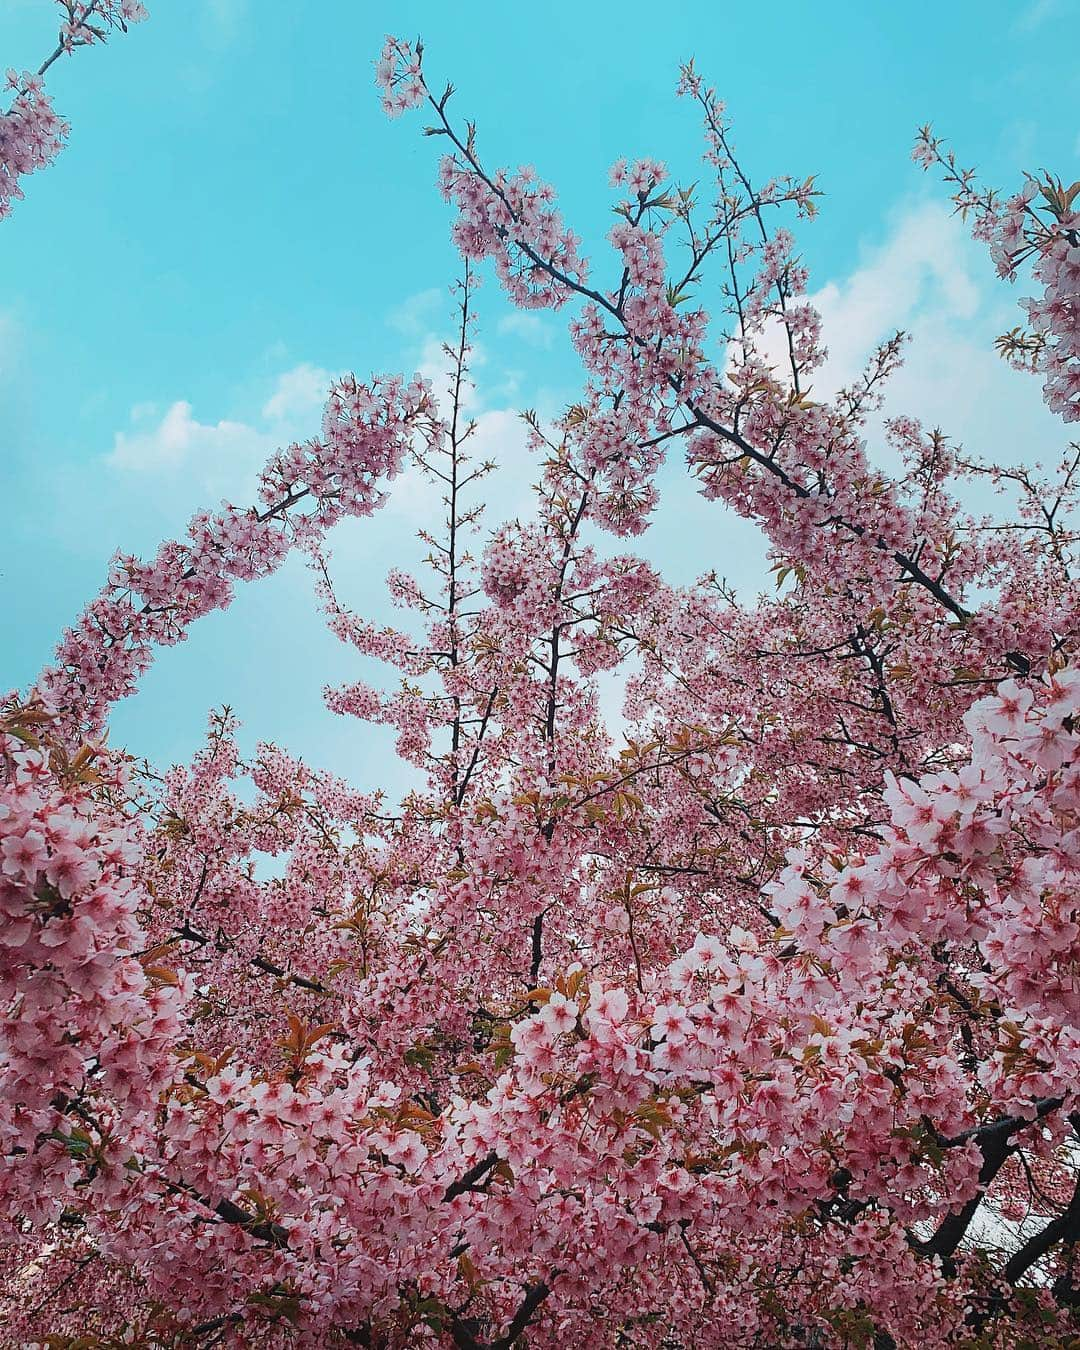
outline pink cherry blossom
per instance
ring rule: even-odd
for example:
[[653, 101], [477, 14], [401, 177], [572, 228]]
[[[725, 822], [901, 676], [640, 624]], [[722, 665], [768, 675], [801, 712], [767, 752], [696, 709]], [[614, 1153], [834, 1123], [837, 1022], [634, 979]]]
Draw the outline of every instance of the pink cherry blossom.
[[[477, 131], [428, 87], [422, 44], [388, 38], [375, 72], [387, 114], [422, 106], [447, 151], [437, 173], [462, 261], [444, 407], [420, 378], [346, 376], [331, 386], [318, 433], [271, 456], [247, 505], [203, 511], [148, 561], [122, 555], [33, 688], [0, 701], [0, 1291], [11, 1345], [534, 1346], [916, 1347], [1072, 1345], [1076, 1340], [1080, 1073], [1080, 721], [1075, 529], [1080, 453], [1048, 469], [978, 464], [904, 415], [879, 430], [870, 416], [902, 350], [886, 341], [853, 385], [825, 403], [811, 389], [826, 349], [793, 227], [815, 212], [813, 179], [753, 179], [735, 151], [727, 110], [691, 63], [677, 85], [703, 121], [704, 166], [698, 190], [683, 188], [655, 158], [615, 162], [616, 222], [594, 260], [533, 168], [488, 168]], [[363, 662], [324, 697], [335, 715], [391, 728], [418, 781], [401, 799], [358, 788], [268, 740], [243, 753], [231, 713], [212, 713], [202, 751], [158, 774], [104, 739], [115, 703], [131, 694], [156, 654], [297, 550], [309, 561], [327, 626]], [[516, 306], [565, 310], [584, 380], [562, 416], [525, 418], [538, 481], [533, 510], [510, 522], [484, 515], [486, 471], [467, 412], [477, 269], [489, 265]], [[1007, 274], [1031, 259], [1044, 293], [1008, 353], [1031, 352], [1049, 405], [1072, 416], [1075, 221], [1069, 191], [1053, 181], [1002, 206], [963, 176], [952, 180]], [[677, 587], [627, 548], [663, 509], [657, 472], [678, 445], [708, 500], [757, 524], [771, 547], [776, 593], [746, 604], [711, 572]], [[346, 606], [334, 574], [332, 528], [372, 513], [406, 469], [433, 490], [424, 568], [386, 577], [400, 619], [382, 628]], [[63, 141], [36, 76], [19, 77], [0, 157], [0, 208]], [[58, 56], [134, 19], [137, 3], [66, 3]], [[968, 513], [963, 489], [985, 476], [1005, 495], [1005, 520]], [[599, 673], [623, 678], [622, 717], [608, 709]], [[956, 168], [927, 133], [919, 160]]]

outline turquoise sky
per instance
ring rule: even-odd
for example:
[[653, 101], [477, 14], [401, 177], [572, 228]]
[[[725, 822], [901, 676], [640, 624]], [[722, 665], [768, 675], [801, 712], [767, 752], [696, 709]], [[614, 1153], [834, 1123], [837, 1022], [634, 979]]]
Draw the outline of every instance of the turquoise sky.
[[[1070, 0], [937, 4], [827, 3], [503, 4], [250, 0], [147, 0], [152, 18], [103, 49], [80, 52], [52, 68], [48, 87], [74, 130], [58, 164], [27, 180], [27, 199], [0, 228], [0, 480], [7, 508], [0, 548], [0, 685], [25, 685], [48, 657], [57, 633], [99, 586], [113, 548], [148, 552], [204, 502], [247, 501], [257, 467], [273, 444], [315, 432], [325, 373], [436, 369], [455, 264], [446, 211], [433, 186], [437, 143], [422, 139], [416, 116], [389, 124], [378, 109], [371, 69], [386, 30], [424, 38], [431, 81], [454, 79], [458, 114], [475, 117], [488, 163], [533, 164], [559, 188], [566, 215], [606, 275], [602, 238], [611, 221], [607, 168], [619, 155], [663, 157], [684, 182], [700, 176], [694, 110], [672, 96], [679, 62], [692, 54], [729, 103], [740, 153], [756, 175], [815, 173], [825, 194], [819, 220], [799, 236], [826, 318], [837, 380], [892, 326], [914, 332], [911, 362], [891, 405], [939, 422], [975, 449], [1021, 457], [1052, 451], [1066, 438], [1039, 410], [1036, 390], [991, 355], [992, 335], [1014, 322], [1011, 297], [947, 213], [944, 192], [908, 159], [915, 126], [930, 119], [988, 179], [1011, 187], [1026, 167], [1080, 177], [1078, 6]], [[183, 647], [167, 653], [116, 717], [113, 738], [164, 761], [191, 755], [212, 705], [229, 700], [244, 719], [246, 741], [272, 737], [358, 779], [387, 777], [391, 741], [321, 710], [320, 686], [358, 671], [309, 611], [307, 573], [291, 564], [276, 578], [247, 589], [231, 613], [206, 619]], [[493, 283], [482, 290], [477, 404], [487, 449], [505, 462], [493, 507], [520, 510], [529, 476], [513, 411], [527, 405], [554, 412], [574, 396], [576, 373], [559, 316], [514, 322]], [[678, 464], [669, 466], [658, 524], [642, 547], [682, 580], [714, 567], [754, 592], [762, 550], [751, 529], [696, 499]], [[344, 594], [366, 613], [386, 615], [381, 578], [435, 504], [409, 484], [378, 522], [344, 528], [334, 542]], [[1, 65], [36, 68], [56, 37], [50, 0], [0, 0]]]

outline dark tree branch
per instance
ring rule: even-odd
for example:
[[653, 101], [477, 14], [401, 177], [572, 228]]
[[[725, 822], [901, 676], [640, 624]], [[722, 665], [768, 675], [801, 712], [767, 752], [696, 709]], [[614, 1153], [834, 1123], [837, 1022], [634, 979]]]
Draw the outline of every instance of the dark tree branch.
[[1003, 1277], [1011, 1284], [1016, 1284], [1030, 1268], [1060, 1242], [1072, 1246], [1080, 1236], [1080, 1183], [1078, 1183], [1066, 1209], [1030, 1239], [1012, 1256], [1003, 1269]]
[[457, 1196], [473, 1190], [500, 1161], [499, 1155], [492, 1151], [464, 1173], [462, 1177], [448, 1186], [444, 1192], [443, 1199], [444, 1203], [450, 1202]]
[[525, 1296], [510, 1323], [504, 1335], [492, 1341], [479, 1341], [461, 1320], [455, 1318], [450, 1328], [456, 1346], [461, 1350], [511, 1350], [518, 1342], [538, 1308], [552, 1291], [544, 1280], [537, 1283], [526, 1287]]

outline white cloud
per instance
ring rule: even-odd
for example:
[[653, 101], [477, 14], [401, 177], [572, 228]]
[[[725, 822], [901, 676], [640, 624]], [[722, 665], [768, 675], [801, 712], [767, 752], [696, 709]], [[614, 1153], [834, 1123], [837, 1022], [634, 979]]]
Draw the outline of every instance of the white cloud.
[[532, 312], [517, 311], [501, 317], [496, 325], [496, 332], [501, 336], [509, 335], [518, 338], [532, 347], [550, 348], [555, 338], [551, 325]]
[[468, 451], [474, 461], [493, 460], [498, 468], [482, 485], [481, 493], [487, 505], [492, 526], [514, 517], [531, 515], [534, 509], [534, 497], [530, 486], [539, 478], [540, 466], [537, 456], [527, 447], [527, 427], [516, 409], [488, 409], [477, 416], [477, 429]]
[[275, 421], [292, 420], [307, 417], [315, 424], [314, 414], [321, 411], [325, 403], [331, 379], [329, 372], [308, 362], [304, 362], [279, 376], [276, 383], [274, 392], [262, 406], [262, 417]]
[[141, 402], [131, 407], [129, 427], [118, 431], [105, 461], [114, 471], [146, 481], [183, 482], [185, 489], [211, 500], [224, 494], [241, 501], [255, 493], [257, 474], [273, 449], [318, 433], [321, 411], [331, 379], [328, 372], [310, 363], [302, 363], [278, 375], [257, 416], [250, 420], [201, 421], [189, 400], [178, 399], [163, 409], [153, 402]]
[[448, 309], [448, 292], [439, 288], [431, 288], [408, 297], [390, 311], [387, 317], [387, 321], [390, 327], [409, 337], [416, 337], [428, 331], [433, 321], [442, 309]]
[[896, 216], [889, 238], [868, 253], [859, 268], [842, 283], [828, 285], [812, 298], [821, 310], [829, 360], [814, 382], [822, 392], [830, 392], [855, 377], [875, 345], [899, 327], [908, 333], [903, 365], [887, 384], [882, 417], [910, 414], [929, 427], [938, 427], [972, 454], [1005, 462], [1033, 461], [1064, 443], [1062, 424], [1043, 405], [1038, 380], [1010, 368], [994, 351], [994, 337], [1022, 320], [1015, 305], [1026, 289], [999, 282], [983, 247], [969, 238], [965, 225], [942, 205], [914, 205]]
[[247, 424], [223, 419], [215, 423], [203, 423], [193, 416], [192, 404], [185, 400], [178, 400], [170, 405], [160, 420], [153, 420], [156, 413], [155, 405], [139, 404], [132, 411], [132, 430], [117, 432], [107, 461], [113, 468], [138, 473], [158, 473], [183, 468], [196, 476], [219, 477], [232, 475], [229, 470], [242, 464], [247, 469], [263, 450], [268, 437]]
[[[873, 454], [881, 459], [881, 422], [899, 414], [914, 416], [928, 427], [937, 427], [973, 454], [1006, 462], [1034, 459], [1063, 443], [1061, 423], [1042, 406], [1038, 380], [1011, 370], [994, 351], [994, 337], [1022, 320], [1015, 303], [1025, 290], [999, 282], [983, 247], [971, 240], [963, 222], [941, 203], [915, 203], [896, 211], [886, 238], [864, 249], [859, 265], [845, 277], [828, 282], [808, 298], [820, 312], [828, 360], [810, 379], [812, 397], [827, 398], [857, 378], [877, 345], [901, 328], [907, 335], [901, 367], [886, 384], [883, 412], [871, 420], [869, 434]], [[786, 345], [778, 324], [765, 341], [765, 353], [782, 379], [787, 369]]]
[[866, 253], [860, 266], [841, 282], [830, 282], [809, 298], [822, 315], [824, 338], [830, 356], [819, 378], [831, 390], [856, 377], [873, 348], [899, 328], [908, 330], [929, 312], [962, 323], [974, 318], [980, 306], [980, 292], [972, 272], [971, 252], [962, 223], [943, 206], [923, 203], [895, 217], [892, 231], [886, 241]]

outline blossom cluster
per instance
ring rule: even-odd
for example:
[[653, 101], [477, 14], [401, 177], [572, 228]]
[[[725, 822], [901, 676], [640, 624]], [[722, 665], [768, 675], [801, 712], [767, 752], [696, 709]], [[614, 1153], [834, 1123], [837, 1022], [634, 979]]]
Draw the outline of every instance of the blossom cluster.
[[0, 119], [0, 218], [10, 214], [13, 201], [23, 196], [18, 179], [50, 164], [59, 152], [68, 131], [68, 125], [57, 115], [44, 91], [42, 80], [25, 71], [21, 76], [9, 69], [6, 78], [6, 88], [15, 92], [10, 106]]
[[995, 191], [979, 188], [972, 171], [958, 168], [953, 151], [947, 151], [927, 126], [920, 131], [912, 156], [926, 168], [940, 166], [954, 189], [954, 200], [962, 214], [972, 216], [973, 236], [987, 244], [999, 276], [1014, 281], [1022, 264], [1031, 262], [1031, 275], [1040, 287], [1040, 295], [1020, 301], [1028, 317], [1028, 331], [1015, 329], [999, 338], [999, 349], [1014, 365], [1042, 374], [1045, 404], [1067, 422], [1080, 420], [1080, 200], [1080, 182], [1068, 186], [1048, 174], [1043, 181], [1028, 174], [1021, 189], [1003, 202]]
[[126, 24], [146, 19], [147, 12], [139, 0], [57, 0], [64, 14], [56, 52], [36, 73], [7, 70], [5, 89], [14, 93], [10, 105], [0, 116], [0, 220], [10, 215], [13, 202], [22, 198], [21, 178], [52, 163], [62, 148], [70, 126], [56, 113], [43, 85], [44, 72], [60, 54], [104, 40], [110, 27], [126, 30]]

